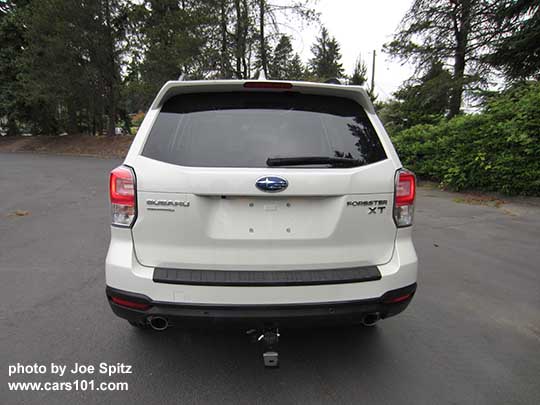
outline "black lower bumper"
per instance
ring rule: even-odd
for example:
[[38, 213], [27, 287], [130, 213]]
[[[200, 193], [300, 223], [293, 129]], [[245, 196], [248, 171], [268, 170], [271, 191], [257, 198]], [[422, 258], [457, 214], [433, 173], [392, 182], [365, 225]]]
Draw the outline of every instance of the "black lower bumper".
[[[144, 295], [132, 293], [108, 287], [106, 293], [113, 312], [120, 317], [134, 322], [143, 321], [152, 316], [159, 316], [167, 318], [171, 326], [192, 327], [230, 327], [306, 327], [333, 324], [350, 324], [359, 323], [366, 314], [378, 313], [382, 319], [396, 315], [404, 310], [409, 304], [416, 290], [416, 283], [399, 289], [389, 291], [377, 299], [373, 299], [338, 302], [299, 304], [259, 305], [224, 305], [202, 304], [182, 304], [154, 301]], [[133, 305], [140, 308], [129, 307]]]

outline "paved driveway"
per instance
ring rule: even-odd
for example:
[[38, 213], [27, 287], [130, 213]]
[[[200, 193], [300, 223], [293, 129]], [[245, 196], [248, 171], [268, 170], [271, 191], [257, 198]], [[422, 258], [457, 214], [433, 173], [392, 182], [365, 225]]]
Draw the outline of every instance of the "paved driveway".
[[[2, 366], [0, 396], [5, 404], [84, 403], [191, 403], [242, 404], [270, 403], [289, 404], [343, 403], [366, 404], [540, 404], [540, 209], [517, 206], [496, 208], [455, 203], [451, 194], [422, 189], [418, 198], [415, 240], [421, 264], [418, 293], [408, 310], [398, 317], [384, 321], [374, 328], [308, 330], [284, 335], [281, 346], [282, 367], [276, 371], [263, 369], [257, 350], [241, 333], [222, 334], [173, 330], [163, 333], [140, 333], [113, 316], [105, 300], [103, 264], [108, 240], [107, 174], [119, 162], [115, 160], [19, 154], [0, 154], [0, 274]], [[122, 363], [132, 365], [134, 374], [85, 377], [99, 381], [128, 381], [128, 392], [8, 392], [8, 381], [71, 381], [76, 377], [54, 377], [49, 374], [8, 376], [8, 365], [25, 364], [113, 364]], [[29, 216], [12, 215], [17, 210], [29, 211]]]

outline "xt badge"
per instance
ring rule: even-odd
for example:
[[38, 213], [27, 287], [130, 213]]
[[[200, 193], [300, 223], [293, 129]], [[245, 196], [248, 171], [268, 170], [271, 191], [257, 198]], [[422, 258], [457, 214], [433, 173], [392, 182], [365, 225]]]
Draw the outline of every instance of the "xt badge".
[[368, 215], [377, 214], [381, 214], [385, 211], [388, 201], [386, 200], [355, 200], [353, 201], [348, 201], [346, 206], [357, 207], [368, 207]]

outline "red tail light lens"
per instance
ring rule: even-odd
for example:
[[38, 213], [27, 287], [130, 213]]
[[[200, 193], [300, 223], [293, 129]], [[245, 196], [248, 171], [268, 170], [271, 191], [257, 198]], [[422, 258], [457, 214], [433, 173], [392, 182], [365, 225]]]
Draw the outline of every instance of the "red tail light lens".
[[413, 173], [405, 169], [401, 169], [396, 172], [395, 183], [394, 219], [397, 226], [400, 227], [404, 227], [412, 225], [414, 212], [414, 205], [416, 190], [416, 179]]
[[406, 205], [414, 203], [415, 193], [415, 177], [413, 173], [405, 170], [399, 170], [398, 180], [396, 184], [396, 205]]
[[125, 307], [144, 311], [150, 308], [150, 305], [146, 303], [141, 303], [132, 301], [117, 297], [111, 297], [112, 302], [113, 302], [118, 305]]
[[291, 83], [275, 82], [257, 81], [253, 81], [255, 82], [248, 82], [244, 83], [244, 88], [251, 88], [272, 89], [290, 89], [293, 87]]
[[132, 169], [126, 166], [119, 166], [110, 173], [110, 197], [112, 213], [112, 224], [117, 226], [130, 227], [134, 222], [136, 215], [136, 195], [135, 188], [136, 186], [135, 177]]
[[393, 303], [398, 303], [404, 301], [408, 299], [412, 296], [412, 293], [392, 298], [384, 301], [384, 303], [392, 304]]

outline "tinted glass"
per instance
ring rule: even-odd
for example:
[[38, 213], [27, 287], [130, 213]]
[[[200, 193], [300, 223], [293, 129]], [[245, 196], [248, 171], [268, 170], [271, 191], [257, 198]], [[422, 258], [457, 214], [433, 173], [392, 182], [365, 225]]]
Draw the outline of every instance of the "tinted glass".
[[378, 137], [362, 107], [352, 100], [343, 98], [292, 93], [246, 92], [178, 95], [168, 100], [163, 107], [152, 129], [143, 151], [144, 156], [169, 163], [187, 166], [220, 167], [266, 167], [266, 160], [270, 157], [322, 156], [355, 158], [370, 163], [383, 160], [386, 156]]

